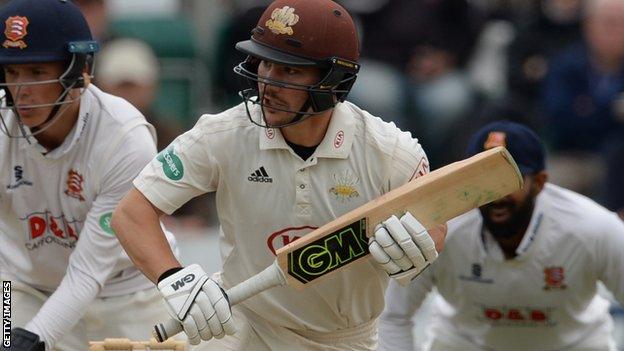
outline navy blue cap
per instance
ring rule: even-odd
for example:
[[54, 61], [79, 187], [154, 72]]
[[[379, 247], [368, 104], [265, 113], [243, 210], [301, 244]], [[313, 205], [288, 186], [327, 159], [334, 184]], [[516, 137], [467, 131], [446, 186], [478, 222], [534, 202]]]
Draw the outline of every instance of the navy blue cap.
[[4, 23], [4, 30], [0, 39], [0, 64], [69, 61], [74, 53], [92, 53], [97, 51], [99, 45], [94, 41], [87, 23], [79, 8], [70, 1], [62, 0], [12, 0], [0, 9], [0, 24]]
[[545, 151], [542, 143], [536, 133], [525, 125], [505, 120], [490, 123], [483, 127], [470, 138], [466, 155], [471, 156], [488, 149], [498, 146], [505, 146], [516, 162], [520, 171], [524, 175], [535, 174], [545, 169]]

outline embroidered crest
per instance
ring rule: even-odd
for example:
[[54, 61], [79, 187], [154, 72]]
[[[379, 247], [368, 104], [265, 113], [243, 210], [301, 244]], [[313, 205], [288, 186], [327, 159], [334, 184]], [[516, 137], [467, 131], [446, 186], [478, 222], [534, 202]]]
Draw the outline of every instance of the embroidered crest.
[[23, 49], [27, 47], [27, 44], [22, 39], [28, 34], [27, 29], [29, 22], [26, 17], [18, 16], [10, 16], [5, 22], [5, 29], [4, 33], [7, 40], [4, 41], [3, 46], [6, 48], [18, 48]]
[[283, 34], [292, 35], [294, 32], [292, 28], [299, 20], [299, 16], [294, 13], [295, 9], [289, 6], [285, 6], [282, 8], [276, 9], [272, 12], [271, 17], [265, 24], [273, 33], [278, 34]]
[[544, 290], [559, 289], [564, 289], [567, 287], [564, 282], [564, 267], [545, 267], [544, 270], [544, 277], [545, 283]]
[[357, 190], [356, 186], [359, 182], [359, 178], [348, 170], [346, 170], [338, 174], [334, 174], [333, 177], [335, 184], [335, 186], [328, 190], [330, 193], [335, 195], [337, 199], [342, 202], [349, 201], [353, 198], [359, 197], [359, 194]]
[[83, 187], [83, 183], [84, 179], [83, 176], [73, 169], [68, 172], [67, 186], [67, 190], [64, 191], [66, 195], [77, 199], [81, 201], [85, 200], [82, 195]]
[[499, 146], [506, 146], [506, 133], [502, 132], [493, 132], [495, 131], [488, 133], [488, 137], [484, 143], [484, 149], [490, 149]]

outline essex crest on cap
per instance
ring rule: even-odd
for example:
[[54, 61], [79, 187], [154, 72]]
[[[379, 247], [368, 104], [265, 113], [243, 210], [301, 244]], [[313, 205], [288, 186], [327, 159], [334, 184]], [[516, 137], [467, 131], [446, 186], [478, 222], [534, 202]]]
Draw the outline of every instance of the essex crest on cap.
[[27, 43], [23, 39], [28, 33], [27, 29], [29, 22], [28, 18], [23, 16], [11, 16], [6, 19], [5, 24], [5, 28], [4, 32], [6, 39], [3, 43], [4, 48], [16, 48], [23, 49], [27, 47]]

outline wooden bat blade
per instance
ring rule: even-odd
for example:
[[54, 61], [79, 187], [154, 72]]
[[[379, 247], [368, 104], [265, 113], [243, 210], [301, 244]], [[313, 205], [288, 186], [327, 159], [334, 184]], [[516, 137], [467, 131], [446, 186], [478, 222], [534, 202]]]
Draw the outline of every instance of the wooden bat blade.
[[443, 223], [468, 211], [503, 197], [520, 189], [523, 183], [522, 177], [512, 157], [504, 147], [497, 147], [478, 154], [468, 159], [453, 163], [407, 183], [351, 211], [282, 248], [276, 251], [278, 264], [285, 274], [288, 285], [301, 289], [307, 284], [338, 270], [368, 255], [368, 237], [372, 235], [375, 225], [394, 214], [399, 216], [409, 211], [427, 228]]

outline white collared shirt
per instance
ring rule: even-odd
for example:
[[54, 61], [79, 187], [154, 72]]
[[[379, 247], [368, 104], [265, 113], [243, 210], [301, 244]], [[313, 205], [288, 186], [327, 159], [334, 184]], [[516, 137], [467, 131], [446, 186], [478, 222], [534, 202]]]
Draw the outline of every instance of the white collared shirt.
[[[131, 187], [131, 181], [143, 166], [148, 163], [156, 152], [154, 131], [139, 111], [126, 101], [103, 92], [91, 84], [82, 95], [78, 120], [71, 132], [59, 147], [45, 154], [35, 138], [11, 138], [0, 134], [0, 269], [4, 276], [10, 276], [43, 291], [54, 292], [69, 269], [77, 269], [89, 275], [102, 289], [100, 296], [115, 296], [142, 290], [153, 285], [133, 265], [119, 244], [109, 225], [110, 217], [117, 203]], [[15, 117], [9, 112], [8, 123], [14, 134], [19, 133]]]
[[505, 260], [501, 249], [488, 231], [482, 231], [482, 218], [478, 210], [474, 210], [449, 222], [447, 242], [437, 261], [406, 288], [391, 284], [386, 299], [387, 306], [382, 316], [380, 327], [380, 342], [387, 351], [409, 346], [391, 344], [401, 338], [393, 335], [411, 333], [409, 320], [434, 285], [441, 296], [435, 300], [431, 321], [432, 333], [436, 340], [457, 340], [480, 350], [613, 350], [612, 321], [608, 311], [609, 302], [597, 294], [597, 282], [602, 281], [620, 303], [624, 303], [624, 224], [617, 216], [585, 197], [551, 184], [547, 184], [538, 196], [532, 218], [514, 259]]
[[[420, 144], [408, 133], [402, 132], [392, 124], [372, 116], [351, 103], [337, 104], [324, 138], [311, 157], [304, 161], [291, 150], [278, 129], [265, 129], [251, 124], [242, 104], [219, 114], [202, 116], [193, 129], [179, 137], [146, 168], [135, 181], [135, 186], [157, 207], [166, 213], [172, 212], [193, 197], [209, 191], [215, 191], [221, 230], [220, 245], [224, 286], [229, 287], [258, 273], [273, 262], [275, 250], [347, 212], [429, 170], [427, 160]], [[364, 260], [301, 291], [288, 287], [271, 289], [246, 301], [244, 305], [275, 324], [298, 330], [332, 331], [359, 325], [376, 318], [384, 307], [383, 295], [387, 285], [387, 275], [378, 269], [372, 261]], [[259, 108], [255, 105], [250, 111], [258, 118]]]

